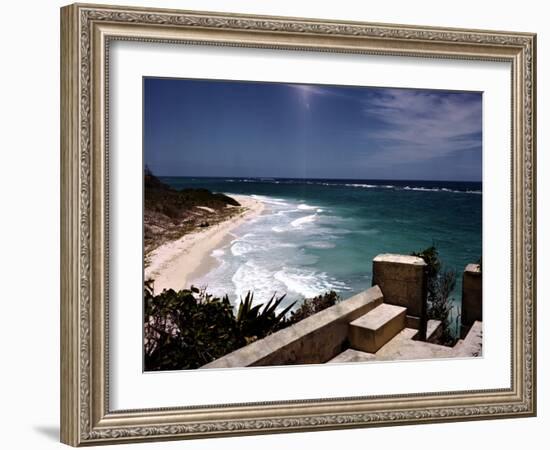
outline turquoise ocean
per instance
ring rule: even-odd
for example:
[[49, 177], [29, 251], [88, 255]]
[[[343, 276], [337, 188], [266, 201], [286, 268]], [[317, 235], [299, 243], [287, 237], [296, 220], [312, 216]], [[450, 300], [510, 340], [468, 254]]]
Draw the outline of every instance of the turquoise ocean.
[[228, 294], [233, 303], [252, 289], [256, 302], [264, 302], [274, 294], [286, 294], [285, 304], [333, 290], [345, 298], [369, 288], [372, 283], [372, 259], [379, 253], [396, 253], [409, 254], [435, 244], [445, 268], [457, 271], [457, 285], [453, 295], [456, 306], [460, 308], [461, 274], [467, 264], [478, 261], [482, 255], [482, 184], [474, 182], [379, 180], [290, 179], [160, 177], [163, 181], [176, 189], [191, 188], [205, 188], [215, 192], [250, 195], [266, 203], [263, 214], [232, 230], [232, 240], [224, 246], [213, 251], [212, 256], [218, 260], [216, 267], [195, 283], [218, 295]]

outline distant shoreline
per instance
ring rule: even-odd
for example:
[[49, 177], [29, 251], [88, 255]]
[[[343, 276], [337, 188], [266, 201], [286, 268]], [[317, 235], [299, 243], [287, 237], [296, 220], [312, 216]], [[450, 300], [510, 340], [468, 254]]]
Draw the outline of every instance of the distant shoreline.
[[230, 195], [241, 204], [243, 211], [219, 223], [206, 228], [193, 231], [176, 240], [165, 243], [154, 250], [148, 255], [149, 265], [144, 271], [145, 280], [154, 279], [154, 287], [155, 293], [160, 293], [164, 289], [170, 289], [179, 290], [190, 287], [191, 283], [213, 269], [217, 263], [216, 259], [211, 256], [212, 251], [228, 242], [232, 238], [231, 231], [240, 225], [262, 213], [265, 207], [264, 203], [250, 196], [244, 195]]

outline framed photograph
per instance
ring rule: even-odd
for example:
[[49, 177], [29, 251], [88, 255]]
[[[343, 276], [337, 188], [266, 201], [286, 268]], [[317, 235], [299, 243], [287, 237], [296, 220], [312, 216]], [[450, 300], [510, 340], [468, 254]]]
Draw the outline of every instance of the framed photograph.
[[535, 145], [536, 35], [529, 33], [457, 29], [75, 4], [61, 9], [61, 222], [62, 226], [61, 271], [61, 441], [72, 446], [129, 442], [529, 416], [536, 415], [535, 280]]

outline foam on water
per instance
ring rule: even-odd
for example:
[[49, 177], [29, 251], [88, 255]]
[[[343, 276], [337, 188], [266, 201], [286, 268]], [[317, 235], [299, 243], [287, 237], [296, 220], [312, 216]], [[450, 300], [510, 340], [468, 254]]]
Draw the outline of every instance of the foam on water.
[[343, 283], [330, 278], [326, 273], [291, 267], [285, 267], [274, 274], [274, 278], [282, 283], [288, 291], [296, 293], [306, 298], [311, 298], [331, 290], [347, 290], [347, 286]]
[[336, 247], [336, 244], [332, 242], [322, 241], [313, 241], [313, 242], [306, 243], [307, 247], [321, 249], [331, 249]]
[[[231, 243], [213, 251], [212, 255], [223, 263], [196, 284], [201, 286], [209, 285], [210, 291], [222, 296], [224, 288], [233, 302], [237, 302], [250, 291], [254, 291], [254, 302], [258, 303], [265, 302], [276, 293], [287, 295], [281, 306], [289, 304], [294, 301], [315, 296], [331, 290], [343, 291], [349, 288], [345, 283], [316, 268], [320, 258], [314, 251], [325, 251], [337, 247], [335, 242], [344, 229], [337, 224], [338, 217], [322, 214], [326, 209], [320, 205], [312, 205], [307, 203], [260, 195], [253, 196], [266, 204], [266, 209], [254, 222], [247, 221], [232, 231], [236, 238]], [[313, 214], [302, 214], [313, 210]]]
[[[443, 192], [459, 194], [481, 194], [481, 190], [469, 189], [451, 189], [447, 187], [409, 186], [405, 186], [397, 184], [376, 184], [356, 182], [347, 182], [335, 180], [299, 180], [287, 179], [283, 180], [271, 179], [226, 179], [225, 182], [238, 182], [268, 184], [281, 184], [285, 185], [300, 184], [333, 187], [348, 187], [368, 189], [375, 189], [408, 190], [427, 192]], [[442, 182], [440, 183], [444, 184], [447, 182]]]
[[312, 206], [305, 204], [299, 204], [297, 208], [299, 210], [314, 210], [318, 208], [316, 206]]
[[231, 247], [231, 253], [235, 256], [241, 256], [251, 252], [254, 251], [255, 247], [254, 245], [246, 241], [242, 240], [235, 240], [237, 241], [232, 241], [234, 242]]
[[313, 214], [296, 219], [291, 222], [291, 226], [297, 228], [310, 223], [314, 222], [317, 218], [317, 214]]
[[462, 194], [481, 194], [481, 191], [475, 190], [465, 190], [467, 191], [459, 190], [455, 190], [447, 188], [434, 188], [418, 187], [414, 187], [406, 186], [401, 189], [407, 191], [431, 192], [442, 192]]
[[272, 271], [258, 263], [249, 260], [239, 266], [231, 279], [235, 287], [234, 293], [238, 299], [244, 298], [249, 291], [254, 293], [254, 299], [256, 303], [267, 301], [273, 295], [278, 292], [282, 294], [282, 287], [279, 283], [274, 283], [273, 275]]
[[[376, 188], [381, 186], [376, 185], [362, 184], [358, 184], [354, 183], [352, 184], [344, 184], [344, 186], [349, 187], [369, 188]], [[392, 185], [391, 187], [393, 187]]]
[[270, 205], [282, 206], [286, 206], [289, 204], [284, 201], [284, 199], [269, 197], [260, 195], [253, 194], [251, 197], [264, 203]]
[[300, 210], [298, 209], [291, 209], [287, 210], [283, 210], [279, 211], [274, 215], [281, 216], [286, 216], [293, 213], [300, 212]]

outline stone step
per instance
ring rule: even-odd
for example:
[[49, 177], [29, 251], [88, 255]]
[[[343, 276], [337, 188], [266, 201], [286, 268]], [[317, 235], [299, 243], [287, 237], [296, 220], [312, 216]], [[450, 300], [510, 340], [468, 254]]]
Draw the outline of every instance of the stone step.
[[360, 351], [370, 353], [375, 353], [384, 345], [405, 328], [406, 322], [406, 313], [407, 309], [404, 307], [383, 303], [371, 311], [355, 320], [350, 323], [349, 332], [349, 339], [351, 348]]
[[453, 347], [449, 347], [416, 340], [414, 339], [418, 331], [410, 328], [406, 328], [400, 332], [376, 353], [375, 358], [378, 361], [384, 361], [409, 360], [443, 358], [451, 358], [455, 356], [455, 351]]
[[427, 324], [426, 337], [426, 342], [436, 343], [441, 336], [443, 331], [443, 326], [442, 322], [438, 320], [432, 319], [433, 320], [428, 320]]
[[456, 356], [461, 357], [475, 357], [482, 356], [482, 339], [483, 335], [482, 328], [482, 322], [476, 320], [468, 332], [464, 339], [459, 340], [453, 348]]
[[328, 363], [341, 363], [358, 362], [362, 362], [371, 361], [375, 359], [375, 355], [371, 353], [368, 353], [352, 349], [348, 349], [346, 350], [327, 362]]

